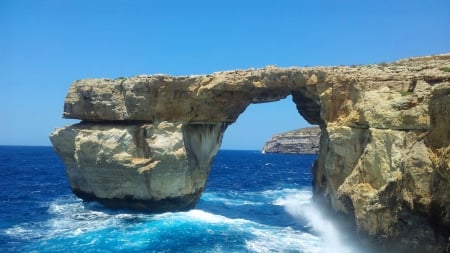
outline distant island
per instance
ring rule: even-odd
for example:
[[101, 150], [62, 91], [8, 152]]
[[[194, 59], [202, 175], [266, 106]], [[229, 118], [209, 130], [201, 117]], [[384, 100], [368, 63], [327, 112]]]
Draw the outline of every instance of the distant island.
[[321, 132], [319, 127], [308, 127], [306, 128], [298, 129], [274, 135], [270, 140], [265, 143], [262, 149], [262, 153], [275, 153], [298, 154], [318, 154], [319, 151], [320, 135]]

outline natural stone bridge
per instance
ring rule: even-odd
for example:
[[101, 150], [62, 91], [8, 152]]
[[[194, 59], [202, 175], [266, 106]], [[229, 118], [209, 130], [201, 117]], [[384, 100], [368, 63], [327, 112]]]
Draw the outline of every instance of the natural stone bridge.
[[82, 119], [80, 123], [56, 130], [51, 136], [52, 143], [66, 165], [68, 177], [73, 193], [86, 200], [96, 200], [110, 207], [155, 211], [171, 211], [184, 210], [194, 207], [204, 189], [213, 159], [220, 146], [222, 136], [228, 125], [234, 122], [249, 104], [271, 102], [291, 95], [299, 112], [309, 123], [320, 125], [322, 132], [319, 158], [313, 169], [313, 189], [315, 198], [336, 213], [348, 218], [358, 231], [389, 249], [396, 248], [410, 252], [444, 252], [450, 237], [450, 72], [450, 54], [437, 56], [408, 59], [388, 64], [346, 67], [282, 68], [271, 67], [215, 73], [210, 75], [178, 77], [159, 75], [112, 79], [91, 79], [76, 81], [71, 87], [64, 103], [64, 118]]

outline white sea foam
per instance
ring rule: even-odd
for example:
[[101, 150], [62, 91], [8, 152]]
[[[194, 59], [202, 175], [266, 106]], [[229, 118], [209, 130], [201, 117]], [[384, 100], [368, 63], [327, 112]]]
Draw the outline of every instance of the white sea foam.
[[48, 236], [52, 237], [56, 235], [63, 235], [76, 236], [86, 232], [92, 231], [104, 228], [111, 225], [118, 217], [99, 211], [86, 209], [82, 202], [77, 201], [71, 202], [60, 200], [51, 203], [48, 209], [48, 213], [54, 217], [48, 220], [45, 226], [48, 228]]
[[35, 231], [33, 228], [29, 227], [26, 226], [30, 224], [24, 224], [22, 225], [16, 225], [10, 228], [4, 229], [4, 233], [9, 236], [18, 238], [26, 240], [38, 239], [44, 236], [42, 235], [44, 234]]
[[217, 215], [200, 210], [192, 210], [186, 213], [189, 219], [193, 219], [204, 222], [209, 223], [234, 223], [233, 220], [220, 215]]
[[291, 194], [279, 199], [274, 203], [284, 206], [286, 211], [297, 220], [307, 220], [312, 229], [318, 233], [322, 239], [323, 243], [321, 247], [322, 248], [320, 252], [327, 253], [356, 253], [355, 249], [347, 242], [343, 241], [338, 230], [331, 220], [323, 216], [320, 210], [311, 202], [305, 202], [305, 197], [308, 195], [304, 192], [301, 191]]
[[287, 188], [283, 189], [273, 190], [267, 190], [259, 192], [248, 192], [232, 194], [203, 193], [202, 200], [207, 201], [216, 202], [220, 202], [228, 206], [238, 206], [249, 205], [260, 206], [270, 204], [279, 205], [283, 205], [282, 203], [277, 201], [282, 201], [284, 196], [290, 195], [294, 195], [302, 194], [302, 203], [309, 203], [312, 195], [310, 190], [302, 190]]
[[[202, 195], [202, 199], [206, 201], [216, 202], [220, 202], [226, 205], [231, 206], [255, 205], [259, 206], [265, 204], [264, 202], [256, 201], [251, 201], [247, 199], [251, 194], [246, 193], [244, 194], [231, 197], [232, 196], [227, 196], [219, 194], [209, 193], [205, 193]], [[254, 195], [258, 194], [260, 193], [254, 193]]]
[[244, 219], [233, 219], [220, 215], [210, 213], [202, 210], [195, 209], [190, 211], [182, 213], [171, 213], [161, 214], [159, 218], [163, 218], [168, 219], [170, 215], [176, 220], [185, 219], [189, 222], [196, 223], [203, 223], [215, 226], [218, 225], [227, 227], [227, 230], [232, 230], [239, 233], [249, 234], [250, 239], [245, 239], [245, 246], [248, 251], [255, 252], [292, 252], [315, 253], [321, 252], [321, 238], [312, 234], [297, 230], [290, 227], [281, 227], [266, 225]]
[[300, 206], [311, 203], [312, 192], [310, 190], [288, 189], [281, 189], [283, 190], [273, 191], [266, 191], [266, 194], [273, 195], [274, 199], [273, 204], [286, 207], [292, 205], [290, 204], [295, 204], [295, 206]]
[[84, 233], [107, 228], [113, 226], [119, 226], [122, 221], [131, 219], [145, 215], [137, 214], [123, 214], [108, 213], [96, 210], [92, 210], [88, 208], [78, 199], [59, 199], [48, 204], [48, 209], [47, 211], [51, 218], [45, 221], [19, 224], [5, 230], [4, 233], [14, 238], [29, 240], [43, 238], [50, 238], [64, 236], [78, 236]]
[[164, 219], [176, 221], [183, 221], [197, 223], [199, 222], [207, 224], [218, 224], [237, 225], [245, 223], [250, 223], [250, 221], [243, 219], [233, 219], [220, 215], [211, 213], [198, 209], [194, 209], [186, 212], [173, 213], [169, 212], [161, 214], [155, 215], [154, 218], [159, 220]]
[[247, 240], [245, 246], [249, 251], [262, 253], [269, 252], [292, 252], [315, 253], [321, 252], [320, 244], [321, 242], [320, 238], [311, 234], [295, 230], [291, 228], [265, 227], [267, 228], [249, 228], [249, 231], [254, 235], [254, 239], [250, 240]]
[[[191, 220], [207, 223], [212, 225], [217, 224], [229, 225], [229, 229], [241, 232], [244, 231], [248, 234], [250, 239], [245, 239], [245, 249], [251, 252], [291, 252], [314, 253], [322, 253], [322, 239], [318, 236], [299, 230], [289, 227], [282, 227], [267, 225], [244, 219], [232, 219], [219, 215], [195, 209], [185, 213], [186, 217]], [[274, 205], [285, 206], [291, 202], [291, 196], [296, 196], [295, 203], [306, 204], [310, 204], [312, 195], [310, 190], [286, 189], [279, 189], [277, 190], [268, 190], [260, 192], [246, 192], [236, 196], [229, 196], [221, 194], [206, 193], [203, 197], [205, 201], [219, 201], [228, 205], [231, 203], [239, 208], [239, 205], [250, 199], [259, 201], [252, 201], [251, 204], [261, 205], [265, 205], [269, 203]]]

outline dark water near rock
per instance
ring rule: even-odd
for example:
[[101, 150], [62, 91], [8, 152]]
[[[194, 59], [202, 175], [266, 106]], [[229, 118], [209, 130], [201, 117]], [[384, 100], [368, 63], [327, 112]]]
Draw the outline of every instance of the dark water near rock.
[[310, 169], [316, 155], [305, 155], [262, 154], [258, 151], [220, 151], [215, 159], [206, 190], [196, 208], [188, 212], [166, 213], [154, 215], [125, 211], [111, 211], [94, 202], [85, 204], [71, 193], [65, 177], [64, 166], [51, 147], [20, 147], [0, 146], [0, 201], [2, 208], [0, 215], [0, 252], [302, 252], [306, 253], [319, 252], [354, 252], [338, 240], [338, 233], [328, 221], [323, 219], [311, 203], [311, 176]]

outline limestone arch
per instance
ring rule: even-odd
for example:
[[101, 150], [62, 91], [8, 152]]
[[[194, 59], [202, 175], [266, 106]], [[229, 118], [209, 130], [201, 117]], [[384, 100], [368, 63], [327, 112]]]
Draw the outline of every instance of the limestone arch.
[[[319, 173], [314, 187], [315, 195], [329, 202], [328, 207], [353, 220], [360, 230], [389, 243], [401, 242], [400, 248], [412, 250], [409, 241], [418, 239], [410, 235], [421, 235], [418, 241], [424, 242], [422, 252], [442, 252], [448, 242], [450, 223], [448, 217], [448, 181], [432, 181], [436, 178], [448, 178], [448, 126], [450, 110], [448, 100], [450, 76], [448, 70], [450, 56], [446, 54], [398, 61], [391, 64], [343, 67], [283, 68], [272, 67], [214, 73], [209, 75], [178, 77], [159, 75], [112, 79], [90, 79], [77, 81], [71, 86], [64, 103], [64, 117], [83, 120], [81, 123], [56, 130], [50, 137], [55, 149], [64, 161], [72, 190], [79, 196], [146, 210], [177, 210], [192, 207], [203, 189], [202, 182], [206, 171], [195, 165], [207, 162], [190, 163], [183, 140], [184, 135], [212, 136], [217, 139], [218, 130], [235, 121], [250, 103], [271, 102], [292, 94], [301, 115], [312, 124], [321, 125], [322, 140], [317, 171], [327, 179], [323, 184]], [[420, 222], [400, 222], [393, 218], [405, 213], [404, 218], [414, 217]], [[386, 223], [374, 222], [369, 217], [387, 217]], [[370, 208], [373, 203], [390, 208]]]

